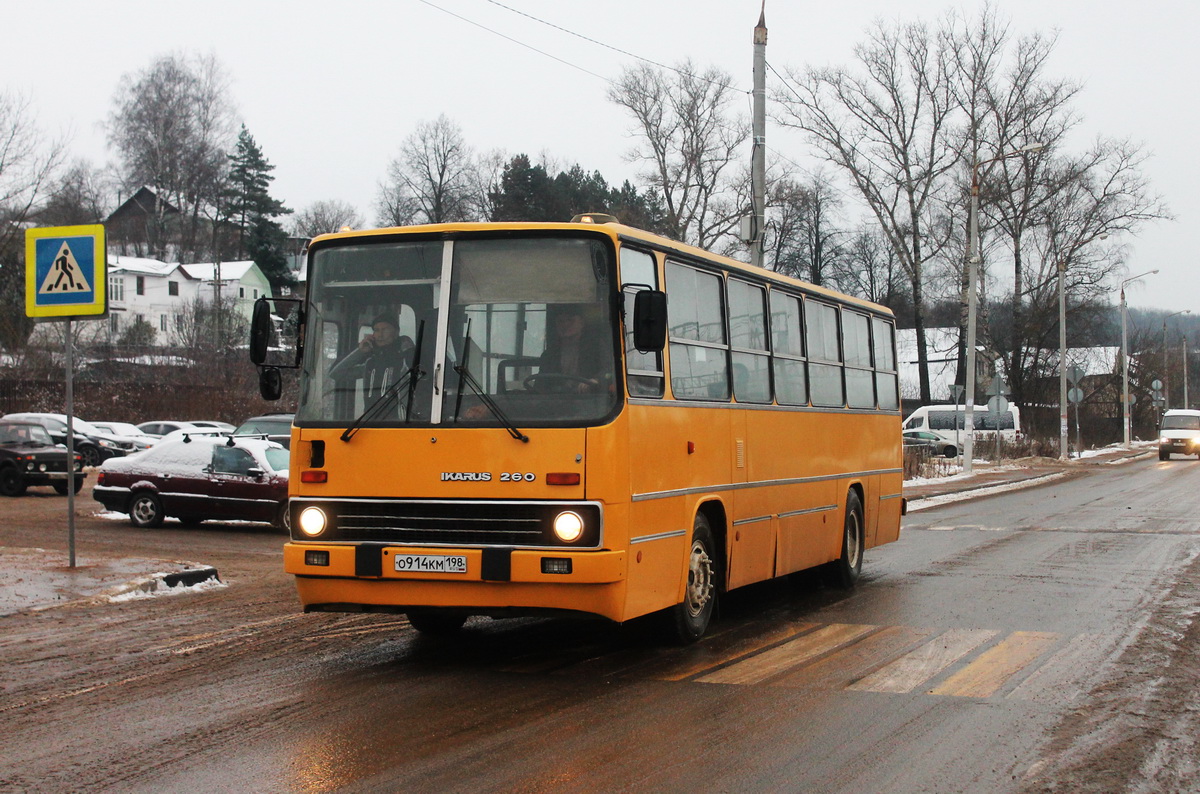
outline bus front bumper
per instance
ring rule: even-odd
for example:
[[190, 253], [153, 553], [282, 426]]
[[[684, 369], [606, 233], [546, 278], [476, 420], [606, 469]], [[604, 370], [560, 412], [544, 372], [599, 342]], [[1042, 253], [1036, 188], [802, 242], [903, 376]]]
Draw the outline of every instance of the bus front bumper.
[[[369, 610], [403, 611], [407, 607], [450, 607], [483, 613], [494, 610], [564, 610], [594, 614], [622, 621], [627, 552], [505, 549], [461, 549], [402, 547], [378, 543], [341, 544], [287, 543], [284, 549], [285, 572], [295, 574], [298, 592], [306, 611], [329, 609], [338, 611]], [[437, 566], [449, 571], [428, 570]], [[413, 570], [415, 564], [427, 570]]]

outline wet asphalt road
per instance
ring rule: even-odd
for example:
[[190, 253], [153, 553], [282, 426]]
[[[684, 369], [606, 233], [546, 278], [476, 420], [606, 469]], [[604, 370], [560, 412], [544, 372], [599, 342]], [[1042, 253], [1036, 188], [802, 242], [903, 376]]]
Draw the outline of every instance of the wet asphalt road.
[[[401, 616], [299, 615], [289, 579], [280, 572], [280, 535], [265, 530], [215, 525], [145, 531], [106, 519], [81, 518], [80, 547], [145, 557], [182, 557], [218, 566], [229, 587], [205, 593], [0, 618], [0, 733], [6, 738], [0, 789], [33, 790], [479, 791], [622, 790], [1011, 791], [1078, 784], [1089, 773], [1068, 768], [1095, 737], [1079, 720], [1100, 704], [1116, 670], [1131, 680], [1155, 680], [1159, 655], [1138, 656], [1148, 627], [1178, 611], [1176, 601], [1196, 566], [1199, 463], [1138, 462], [1035, 488], [908, 515], [900, 542], [868, 552], [860, 587], [848, 595], [808, 580], [762, 584], [730, 595], [710, 636], [693, 648], [664, 647], [651, 620], [625, 625], [563, 620], [472, 621], [460, 637], [436, 642], [416, 635]], [[53, 538], [34, 540], [3, 522], [0, 537], [6, 545], [53, 545]], [[1137, 780], [1113, 778], [1094, 790], [1136, 788]], [[1153, 742], [1129, 753], [1163, 753]], [[1127, 768], [1147, 768], [1132, 756]]]

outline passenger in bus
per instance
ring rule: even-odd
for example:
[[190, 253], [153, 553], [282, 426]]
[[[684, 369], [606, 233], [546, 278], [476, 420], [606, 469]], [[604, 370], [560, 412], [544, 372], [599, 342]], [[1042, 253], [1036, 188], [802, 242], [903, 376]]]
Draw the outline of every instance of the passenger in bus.
[[553, 391], [587, 393], [601, 390], [611, 367], [605, 367], [605, 361], [611, 357], [606, 355], [603, 335], [586, 333], [586, 325], [581, 306], [568, 305], [560, 309], [553, 320], [553, 332], [548, 338], [545, 350], [539, 359], [539, 371], [535, 378], [544, 375], [543, 384], [556, 381], [555, 388], [546, 388]]
[[376, 399], [388, 388], [402, 378], [410, 365], [409, 357], [415, 343], [407, 336], [399, 335], [395, 316], [383, 313], [372, 321], [372, 332], [363, 338], [357, 348], [330, 369], [330, 378], [346, 380], [362, 378], [364, 383], [364, 398], [369, 401]]

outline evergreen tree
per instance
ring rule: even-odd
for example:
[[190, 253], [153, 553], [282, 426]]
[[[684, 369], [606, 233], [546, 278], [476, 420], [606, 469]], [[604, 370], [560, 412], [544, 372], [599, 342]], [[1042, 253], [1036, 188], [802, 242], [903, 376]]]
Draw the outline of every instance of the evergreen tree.
[[274, 178], [270, 173], [275, 167], [266, 160], [261, 149], [243, 124], [240, 131], [234, 154], [230, 155], [229, 185], [223, 216], [236, 231], [238, 257], [248, 257], [258, 265], [275, 290], [295, 282], [287, 266], [285, 251], [287, 234], [277, 219], [293, 211], [269, 194], [268, 189]]
[[618, 189], [611, 188], [599, 171], [587, 172], [578, 164], [552, 178], [544, 166], [532, 166], [527, 155], [521, 154], [512, 158], [503, 170], [498, 189], [489, 194], [494, 207], [491, 220], [497, 221], [568, 221], [575, 215], [586, 212], [602, 212], [612, 214], [624, 223], [660, 233], [665, 230], [665, 215], [660, 204], [651, 193], [642, 194], [627, 181]]

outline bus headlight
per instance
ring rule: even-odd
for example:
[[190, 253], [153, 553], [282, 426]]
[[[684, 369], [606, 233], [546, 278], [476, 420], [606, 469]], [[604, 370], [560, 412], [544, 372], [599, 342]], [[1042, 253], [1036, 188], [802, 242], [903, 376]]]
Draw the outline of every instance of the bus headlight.
[[555, 517], [553, 524], [553, 530], [558, 539], [566, 543], [571, 543], [577, 540], [583, 535], [584, 523], [580, 515], [572, 511], [564, 511]]
[[298, 518], [298, 527], [304, 534], [313, 537], [319, 535], [326, 529], [327, 523], [327, 518], [324, 512], [318, 507], [310, 506], [302, 510]]

